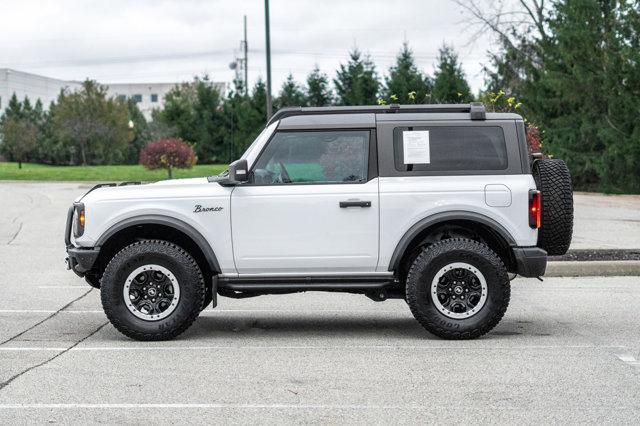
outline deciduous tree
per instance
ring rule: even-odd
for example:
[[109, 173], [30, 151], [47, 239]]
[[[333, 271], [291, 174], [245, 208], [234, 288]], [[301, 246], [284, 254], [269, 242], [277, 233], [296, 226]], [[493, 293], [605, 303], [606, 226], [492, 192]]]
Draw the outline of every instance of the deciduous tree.
[[61, 95], [55, 108], [52, 122], [53, 130], [57, 138], [66, 145], [74, 148], [79, 155], [80, 164], [106, 164], [123, 161], [128, 143], [132, 140], [132, 135], [128, 125], [129, 119], [128, 109], [125, 101], [118, 100], [107, 96], [106, 88], [91, 80], [85, 80], [80, 90]]
[[22, 163], [26, 161], [31, 153], [35, 148], [38, 135], [38, 130], [37, 126], [25, 118], [15, 117], [11, 117], [4, 120], [0, 129], [2, 140], [2, 151], [7, 155], [10, 160], [18, 162], [18, 167], [22, 169]]

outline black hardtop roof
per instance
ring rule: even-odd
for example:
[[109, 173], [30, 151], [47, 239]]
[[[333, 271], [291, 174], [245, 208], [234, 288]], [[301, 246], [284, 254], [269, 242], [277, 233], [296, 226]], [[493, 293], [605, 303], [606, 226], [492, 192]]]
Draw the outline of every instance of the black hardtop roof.
[[386, 113], [470, 113], [472, 120], [486, 120], [486, 109], [483, 103], [472, 103], [470, 104], [436, 104], [402, 105], [397, 104], [385, 105], [361, 106], [340, 106], [318, 107], [288, 107], [278, 110], [269, 120], [268, 125], [278, 120], [291, 116], [312, 115], [347, 114], [354, 114], [373, 113], [377, 114]]

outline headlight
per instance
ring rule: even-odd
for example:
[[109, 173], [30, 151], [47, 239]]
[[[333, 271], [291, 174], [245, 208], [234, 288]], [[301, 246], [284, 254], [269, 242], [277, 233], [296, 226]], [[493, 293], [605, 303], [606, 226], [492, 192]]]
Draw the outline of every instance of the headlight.
[[85, 227], [86, 219], [85, 207], [83, 203], [79, 203], [74, 205], [75, 210], [74, 213], [73, 229], [74, 233], [74, 237], [77, 238], [83, 235]]

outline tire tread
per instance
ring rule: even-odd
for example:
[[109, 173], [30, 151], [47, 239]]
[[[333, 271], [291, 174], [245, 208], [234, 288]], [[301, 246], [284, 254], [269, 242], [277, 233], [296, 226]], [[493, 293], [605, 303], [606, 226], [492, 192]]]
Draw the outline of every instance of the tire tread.
[[[186, 251], [176, 244], [162, 240], [141, 240], [133, 243], [125, 247], [116, 254], [109, 262], [106, 267], [101, 281], [110, 280], [122, 266], [128, 262], [132, 255], [141, 254], [148, 251], [150, 247], [162, 252], [173, 251], [172, 256], [186, 268], [190, 268], [197, 272], [198, 281], [198, 285], [196, 289], [200, 302], [200, 306], [204, 303], [205, 293], [205, 288], [203, 275], [195, 259]], [[198, 317], [200, 310], [198, 309], [191, 311], [184, 322], [183, 320], [177, 327], [167, 329], [166, 331], [157, 333], [143, 333], [129, 327], [116, 315], [113, 312], [110, 305], [111, 302], [108, 296], [108, 292], [103, 289], [101, 292], [101, 299], [103, 307], [108, 319], [116, 329], [125, 335], [135, 340], [148, 341], [153, 341], [170, 340], [176, 337], [188, 329]]]
[[572, 239], [574, 211], [571, 177], [565, 162], [557, 159], [545, 159], [535, 161], [533, 168], [533, 174], [537, 187], [541, 192], [542, 210], [541, 227], [538, 231], [538, 237], [537, 246], [547, 251], [548, 255], [564, 255], [568, 250]]
[[[510, 299], [510, 287], [506, 268], [499, 256], [483, 243], [474, 240], [463, 238], [451, 238], [437, 242], [422, 250], [412, 264], [407, 275], [406, 299], [411, 311], [418, 322], [428, 331], [437, 336], [451, 340], [473, 339], [484, 335], [496, 326], [502, 319], [508, 307]], [[473, 329], [462, 332], [449, 330], [434, 322], [432, 316], [427, 315], [420, 309], [419, 290], [418, 285], [431, 285], [431, 283], [422, 283], [418, 280], [412, 278], [417, 274], [437, 257], [452, 250], [468, 250], [485, 257], [498, 272], [498, 279], [504, 283], [501, 289], [503, 303], [494, 310], [488, 321]]]

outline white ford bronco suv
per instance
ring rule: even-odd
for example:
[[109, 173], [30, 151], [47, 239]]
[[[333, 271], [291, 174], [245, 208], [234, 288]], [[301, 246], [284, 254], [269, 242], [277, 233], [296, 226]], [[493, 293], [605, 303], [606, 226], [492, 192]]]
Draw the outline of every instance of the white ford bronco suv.
[[548, 255], [565, 254], [571, 241], [573, 218], [572, 182], [564, 162], [529, 155], [523, 118], [512, 113], [487, 113], [482, 104], [459, 105], [405, 105], [310, 108], [286, 108], [277, 112], [243, 156], [219, 176], [146, 183], [100, 184], [75, 201], [68, 214], [66, 234], [67, 266], [99, 290], [106, 315], [117, 329], [131, 338], [142, 340], [171, 339], [187, 329], [207, 305], [216, 306], [217, 296], [236, 298], [309, 291], [360, 293], [376, 301], [404, 298], [414, 316], [427, 331], [449, 340], [480, 337], [496, 326], [506, 312], [510, 297], [510, 277], [539, 277], [544, 274]]

